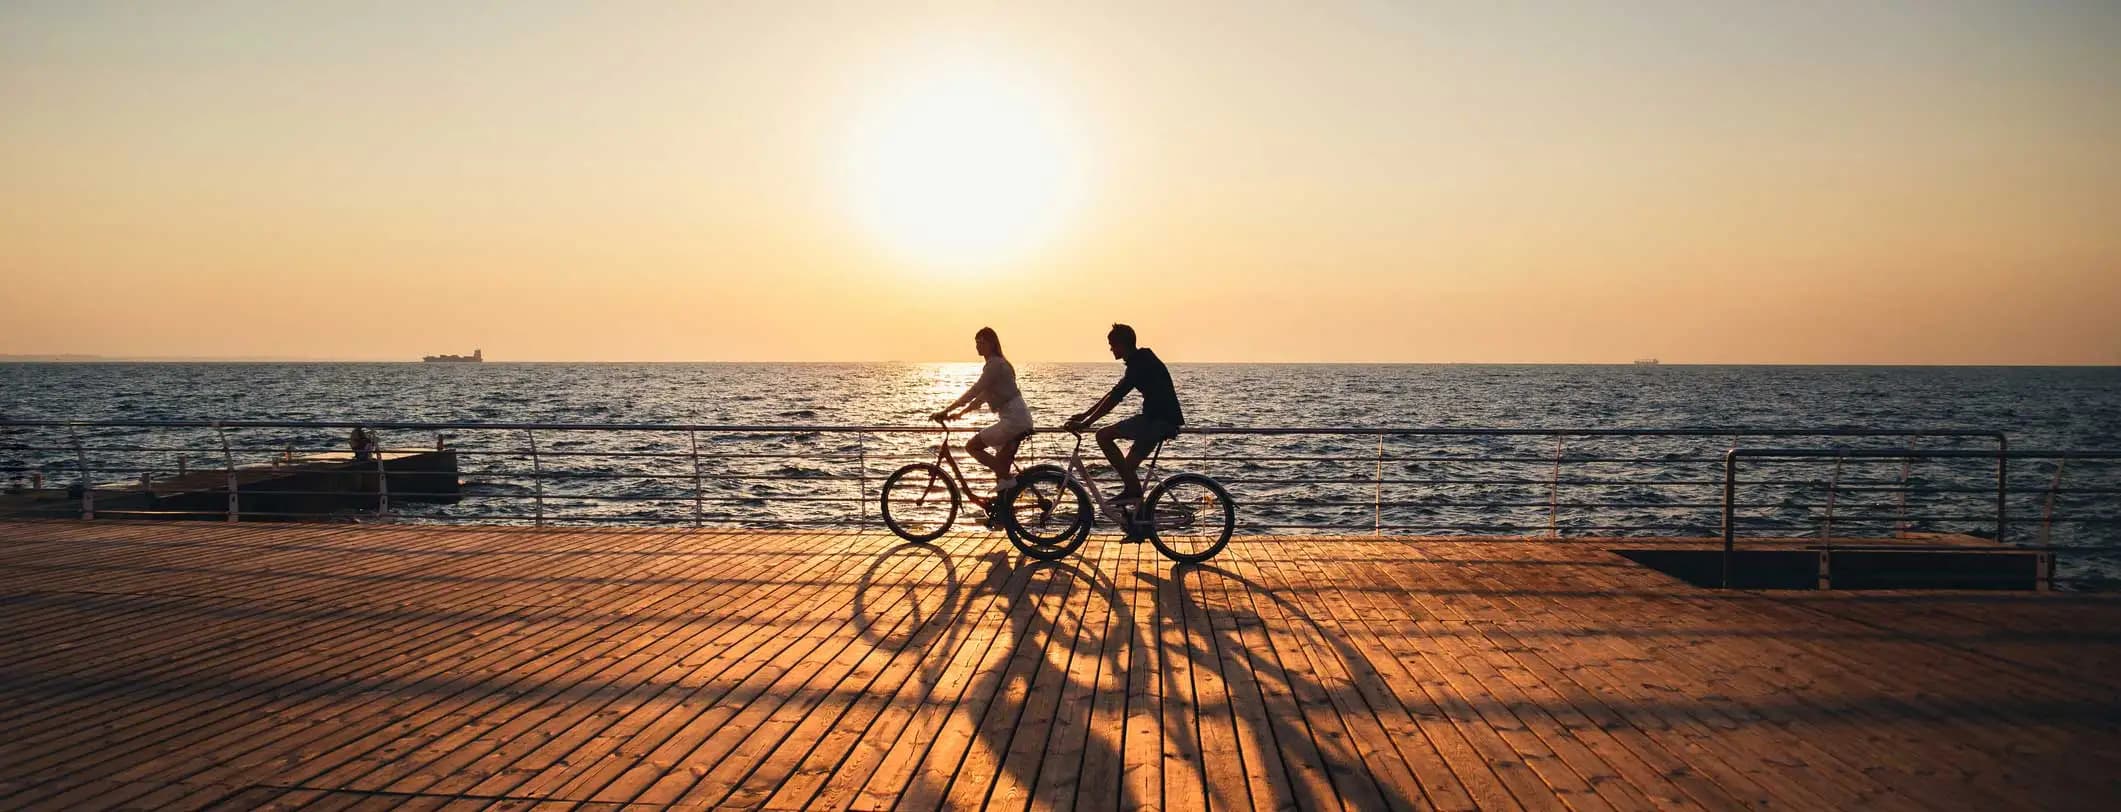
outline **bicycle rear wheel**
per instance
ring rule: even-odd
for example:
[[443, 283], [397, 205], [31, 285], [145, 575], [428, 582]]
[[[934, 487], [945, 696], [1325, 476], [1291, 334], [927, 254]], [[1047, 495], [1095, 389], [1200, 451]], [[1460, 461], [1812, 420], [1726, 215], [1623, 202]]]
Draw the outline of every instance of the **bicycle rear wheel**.
[[996, 504], [1011, 542], [1026, 555], [1041, 560], [1057, 560], [1076, 550], [1087, 536], [1092, 517], [1088, 493], [1082, 485], [1057, 466], [1041, 465], [1023, 471], [1017, 478], [1017, 486], [1000, 495]]
[[1151, 543], [1166, 557], [1176, 561], [1198, 563], [1212, 558], [1225, 547], [1235, 530], [1235, 504], [1221, 484], [1204, 475], [1184, 473], [1164, 479], [1149, 495], [1143, 504], [1138, 521], [1148, 533]]
[[880, 500], [880, 512], [887, 527], [906, 541], [921, 543], [933, 541], [949, 530], [959, 510], [961, 499], [956, 483], [941, 467], [933, 464], [918, 463], [904, 466], [889, 476], [884, 483]]

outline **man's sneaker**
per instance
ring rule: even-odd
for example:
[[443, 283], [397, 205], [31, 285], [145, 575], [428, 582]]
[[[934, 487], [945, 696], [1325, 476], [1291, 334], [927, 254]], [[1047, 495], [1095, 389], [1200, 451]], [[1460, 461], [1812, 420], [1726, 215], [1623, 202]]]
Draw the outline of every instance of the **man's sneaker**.
[[1015, 488], [1019, 484], [1016, 478], [1003, 478], [996, 481], [997, 493]]

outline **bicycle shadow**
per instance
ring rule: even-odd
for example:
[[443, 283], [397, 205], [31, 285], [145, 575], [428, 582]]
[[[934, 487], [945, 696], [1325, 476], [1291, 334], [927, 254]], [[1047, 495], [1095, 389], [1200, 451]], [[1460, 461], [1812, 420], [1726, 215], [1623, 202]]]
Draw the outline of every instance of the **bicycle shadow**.
[[[929, 707], [915, 710], [916, 721], [890, 750], [909, 764], [864, 777], [863, 801], [909, 808], [985, 803], [989, 786], [1036, 787], [1042, 779], [1057, 792], [1075, 777], [1074, 763], [1063, 769], [1047, 748], [1060, 743], [1078, 764], [1084, 759], [1119, 767], [1119, 750], [1077, 726], [1054, 725], [1063, 694], [1078, 696], [1092, 693], [1095, 685], [1070, 678], [1074, 668], [1113, 673], [1121, 670], [1108, 664], [1093, 669], [1069, 657], [1080, 642], [1086, 646], [1105, 632], [1105, 623], [1084, 624], [1085, 608], [1129, 617], [1106, 580], [1069, 562], [1032, 560], [1004, 546], [981, 553], [973, 567], [960, 567], [964, 544], [947, 539], [941, 544], [899, 544], [878, 555], [858, 581], [853, 623], [869, 645], [922, 658], [898, 692]], [[919, 568], [907, 557], [933, 558], [935, 577], [907, 578], [904, 573]], [[962, 775], [981, 775], [980, 781], [958, 780]], [[1133, 628], [1131, 619], [1112, 628]]]
[[[1424, 799], [1375, 776], [1349, 733], [1313, 728], [1339, 722], [1331, 707], [1364, 707], [1353, 682], [1336, 686], [1319, 677], [1321, 664], [1285, 662], [1287, 642], [1272, 646], [1263, 635], [1302, 636], [1304, 655], [1349, 675], [1375, 675], [1366, 656], [1304, 608], [1241, 573], [1211, 564], [1179, 564], [1166, 573], [1124, 570], [1125, 559], [1098, 555], [1082, 567], [1072, 561], [1037, 561], [992, 549], [980, 555], [977, 572], [959, 569], [959, 558], [946, 547], [908, 544], [887, 550], [862, 578], [856, 622], [866, 640], [882, 648], [928, 652], [907, 689], [924, 698], [947, 681], [949, 668], [977, 667], [946, 715], [893, 800], [907, 809], [970, 802], [999, 806], [1066, 803], [1134, 809], [1199, 792], [1211, 805], [1333, 807], [1348, 799], [1371, 799], [1391, 808], [1414, 808]], [[1191, 788], [1181, 773], [1164, 773], [1153, 798], [1129, 773], [1145, 766], [1127, 762], [1133, 736], [1157, 736], [1152, 758], [1191, 760], [1202, 782]], [[1203, 749], [1202, 725], [1225, 723], [1249, 766], [1271, 775], [1247, 777], [1255, 786], [1220, 785], [1210, 775], [1230, 772]], [[938, 557], [942, 582], [902, 583], [880, 574], [907, 555]], [[912, 616], [893, 625], [870, 616], [899, 601], [915, 602]], [[958, 649], [983, 627], [994, 627], [992, 647], [975, 655]], [[1207, 673], [1219, 676], [1226, 693], [1205, 701], [1194, 690]], [[1149, 729], [1134, 725], [1145, 715], [1156, 720]]]
[[[1205, 713], [1224, 713], [1236, 734], [1238, 750], [1257, 753], [1250, 766], [1264, 768], [1268, 776], [1246, 776], [1251, 783], [1291, 793], [1291, 798], [1250, 798], [1250, 805], [1325, 809], [1344, 803], [1400, 809], [1419, 808], [1426, 799], [1380, 779], [1354, 744], [1358, 738], [1344, 727], [1340, 709], [1361, 709], [1368, 702], [1353, 685], [1361, 676], [1377, 674], [1366, 655], [1312, 616], [1309, 611], [1245, 575], [1211, 563], [1179, 563], [1165, 576], [1145, 572], [1138, 576], [1157, 586], [1157, 595], [1176, 595], [1177, 606], [1157, 605], [1161, 621], [1181, 624], [1189, 668], [1208, 670], [1221, 678], [1226, 708], [1202, 708], [1196, 702], [1194, 724], [1165, 729], [1167, 736], [1177, 734], [1182, 752], [1203, 754], [1200, 717]], [[1211, 805], [1246, 804], [1245, 794], [1260, 788], [1215, 787], [1211, 778], [1203, 781]], [[1178, 685], [1175, 668], [1158, 669], [1167, 695], [1186, 695], [1191, 686]], [[1245, 631], [1272, 636], [1280, 624], [1279, 633], [1297, 643], [1294, 651], [1284, 648], [1290, 641], [1245, 640]], [[1316, 675], [1332, 669], [1353, 678], [1336, 688]], [[1303, 712], [1304, 707], [1329, 709], [1317, 719]], [[1309, 662], [1284, 661], [1293, 652]], [[1221, 587], [1209, 586], [1209, 578], [1226, 581]], [[1253, 713], [1241, 713], [1239, 707], [1253, 703]]]

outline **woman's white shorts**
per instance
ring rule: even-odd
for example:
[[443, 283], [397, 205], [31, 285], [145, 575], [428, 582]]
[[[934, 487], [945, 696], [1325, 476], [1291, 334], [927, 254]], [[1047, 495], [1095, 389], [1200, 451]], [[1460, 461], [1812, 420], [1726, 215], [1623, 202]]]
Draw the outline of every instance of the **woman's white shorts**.
[[985, 447], [998, 450], [1004, 444], [1020, 438], [1032, 430], [1033, 424], [1028, 408], [1020, 396], [994, 408], [999, 421], [975, 434], [975, 440]]

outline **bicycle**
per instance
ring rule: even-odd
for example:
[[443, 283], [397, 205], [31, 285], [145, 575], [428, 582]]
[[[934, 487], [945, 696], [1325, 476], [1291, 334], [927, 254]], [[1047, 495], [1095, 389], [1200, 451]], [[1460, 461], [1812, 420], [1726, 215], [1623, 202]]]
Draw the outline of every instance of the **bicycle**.
[[[1017, 486], [1000, 501], [1001, 520], [1012, 542], [1026, 555], [1043, 560], [1058, 559], [1077, 549], [1086, 539], [1097, 515], [1122, 528], [1128, 542], [1146, 540], [1173, 561], [1197, 563], [1211, 559], [1227, 545], [1235, 528], [1235, 504], [1224, 487], [1210, 476], [1191, 472], [1178, 472], [1155, 482], [1135, 509], [1107, 499], [1084, 465], [1081, 454], [1084, 431], [1070, 429], [1076, 440], [1065, 467], [1044, 463], [1021, 471]], [[1144, 479], [1154, 479], [1162, 441], [1158, 441]], [[1093, 498], [1098, 512], [1089, 511]]]
[[943, 428], [936, 462], [907, 464], [893, 472], [884, 482], [880, 496], [880, 511], [886, 526], [908, 542], [928, 543], [950, 530], [966, 498], [989, 514], [988, 526], [993, 529], [998, 523], [994, 514], [993, 499], [979, 496], [973, 492], [955, 460], [950, 441], [951, 428], [947, 420], [936, 420]]

